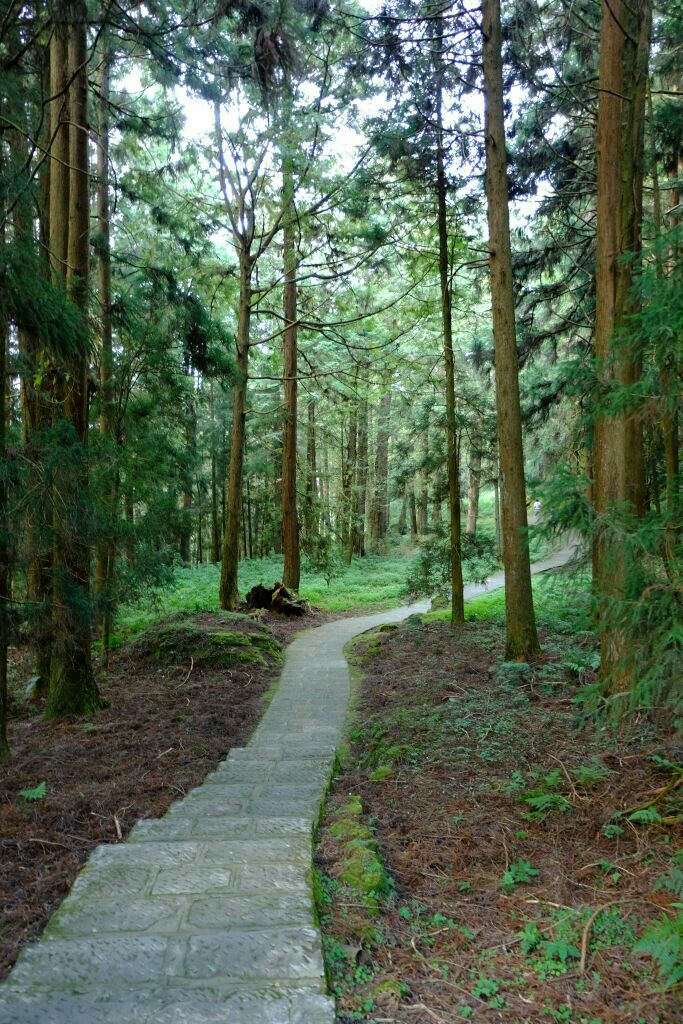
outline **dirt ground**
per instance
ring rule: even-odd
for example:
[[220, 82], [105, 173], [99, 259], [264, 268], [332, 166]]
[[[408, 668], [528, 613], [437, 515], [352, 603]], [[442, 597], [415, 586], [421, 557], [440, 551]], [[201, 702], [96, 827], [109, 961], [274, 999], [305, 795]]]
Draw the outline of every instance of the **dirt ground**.
[[[159, 658], [158, 637], [146, 635], [111, 653], [109, 670], [98, 675], [105, 708], [93, 716], [46, 722], [39, 707], [19, 698], [31, 673], [27, 651], [12, 650], [13, 703], [9, 727], [12, 762], [0, 772], [0, 979], [6, 975], [24, 944], [39, 935], [52, 912], [63, 899], [91, 850], [98, 844], [120, 842], [140, 818], [161, 816], [172, 802], [200, 783], [232, 747], [246, 744], [263, 711], [263, 697], [280, 672], [279, 652], [300, 630], [317, 626], [333, 616], [315, 611], [294, 621], [266, 613], [253, 621], [242, 617], [229, 628], [263, 636], [268, 647], [251, 662], [234, 661], [230, 656], [207, 662], [192, 657], [179, 638], [174, 647], [174, 618], [164, 636], [172, 655]], [[200, 631], [226, 630], [226, 620], [219, 615], [204, 614], [185, 618]], [[41, 791], [44, 782], [45, 796], [30, 800], [31, 790]]]
[[[354, 648], [354, 661], [362, 673], [348, 755], [335, 782], [319, 838], [316, 881], [328, 970], [343, 1024], [358, 1021], [452, 1024], [460, 1020], [538, 1024], [554, 1021], [583, 1024], [669, 1024], [680, 1019], [680, 988], [665, 990], [651, 957], [633, 949], [643, 932], [666, 911], [672, 921], [683, 892], [680, 850], [680, 749], [645, 719], [627, 736], [579, 717], [573, 699], [577, 686], [591, 676], [567, 638], [545, 636], [543, 661], [527, 670], [502, 664], [502, 629], [489, 623], [468, 623], [456, 637], [443, 622], [422, 624], [415, 618], [403, 626], [364, 637]], [[370, 827], [385, 874], [380, 899], [349, 883], [350, 852], [362, 842], [362, 832], [341, 819], [360, 797], [363, 825]]]

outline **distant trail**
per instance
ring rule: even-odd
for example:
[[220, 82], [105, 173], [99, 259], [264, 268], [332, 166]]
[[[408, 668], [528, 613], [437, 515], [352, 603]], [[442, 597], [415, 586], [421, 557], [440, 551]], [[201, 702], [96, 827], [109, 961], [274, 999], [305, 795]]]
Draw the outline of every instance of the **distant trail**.
[[[248, 1024], [334, 1024], [334, 1003], [325, 990], [320, 934], [314, 920], [309, 879], [311, 864], [311, 829], [318, 817], [347, 713], [350, 682], [343, 646], [360, 632], [428, 610], [429, 600], [372, 615], [339, 620], [302, 634], [289, 645], [277, 693], [247, 747], [234, 749], [206, 781], [172, 806], [164, 819], [140, 821], [125, 843], [97, 847], [64, 902], [51, 919], [42, 939], [25, 950], [0, 991], [0, 1021], [4, 1024]], [[464, 589], [467, 598], [504, 586], [502, 572]], [[531, 566], [534, 573], [565, 564], [574, 554], [573, 546]]]
[[[580, 552], [580, 543], [578, 539], [567, 544], [561, 549], [551, 554], [544, 559], [531, 564], [531, 574], [535, 575], [551, 569], [558, 568], [574, 560]], [[466, 601], [504, 587], [504, 571], [500, 570], [489, 577], [482, 583], [467, 584], [464, 588], [464, 597]]]

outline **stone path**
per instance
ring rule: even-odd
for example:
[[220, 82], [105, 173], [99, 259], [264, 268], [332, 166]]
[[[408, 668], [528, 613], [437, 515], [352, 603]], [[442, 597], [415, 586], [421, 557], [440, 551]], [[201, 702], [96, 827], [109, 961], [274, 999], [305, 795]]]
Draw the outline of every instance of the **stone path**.
[[[289, 646], [278, 691], [247, 747], [233, 750], [206, 781], [172, 806], [164, 818], [139, 822], [126, 843], [98, 846], [40, 940], [24, 951], [7, 981], [0, 988], [0, 1024], [334, 1024], [334, 1002], [326, 995], [320, 935], [314, 921], [309, 881], [312, 826], [318, 817], [347, 710], [350, 680], [343, 647], [357, 633], [426, 610], [429, 601], [365, 617], [340, 620], [303, 634]], [[532, 568], [536, 572], [565, 563], [574, 551], [569, 548]], [[466, 586], [467, 597], [504, 585], [500, 573], [487, 584]]]

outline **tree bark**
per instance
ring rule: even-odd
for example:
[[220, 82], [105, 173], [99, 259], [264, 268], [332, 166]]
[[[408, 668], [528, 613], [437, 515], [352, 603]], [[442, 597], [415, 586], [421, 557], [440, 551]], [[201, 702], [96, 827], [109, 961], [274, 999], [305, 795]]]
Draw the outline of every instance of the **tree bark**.
[[283, 580], [285, 587], [296, 592], [300, 583], [300, 547], [297, 502], [297, 275], [298, 263], [295, 238], [293, 165], [291, 155], [286, 154], [283, 160], [283, 205], [284, 321], [283, 345], [284, 351], [284, 401], [282, 487], [282, 535], [284, 558]]
[[346, 560], [350, 565], [356, 544], [357, 528], [357, 493], [356, 489], [357, 473], [358, 407], [353, 399], [349, 418], [348, 439], [346, 458], [347, 467], [346, 472], [346, 499], [345, 504], [348, 510], [348, 531], [346, 551]]
[[307, 405], [307, 428], [306, 439], [307, 443], [306, 466], [306, 494], [304, 508], [304, 518], [306, 541], [310, 544], [312, 538], [318, 535], [318, 514], [319, 498], [317, 482], [317, 465], [315, 415], [315, 401], [314, 397], [309, 397]]
[[533, 604], [529, 553], [526, 535], [527, 523], [523, 452], [510, 235], [504, 121], [500, 10], [500, 0], [483, 0], [483, 55], [485, 102], [486, 183], [489, 235], [489, 255], [495, 360], [496, 398], [499, 443], [506, 614], [506, 659], [531, 660], [540, 650], [536, 628]]
[[454, 360], [452, 324], [452, 311], [448, 245], [444, 135], [443, 128], [443, 17], [436, 19], [436, 131], [437, 153], [437, 192], [440, 288], [444, 358], [447, 435], [447, 465], [449, 492], [450, 546], [451, 572], [451, 626], [457, 626], [464, 622], [463, 576], [462, 572], [460, 490], [457, 445], [457, 431], [455, 411]]
[[[55, 540], [53, 554], [53, 638], [49, 696], [46, 711], [48, 717], [87, 713], [99, 707], [99, 695], [92, 668], [89, 580], [90, 548], [86, 521], [89, 483], [85, 448], [88, 430], [88, 348], [83, 344], [78, 351], [63, 359], [57, 373], [56, 396], [64, 423], [62, 441], [69, 470], [57, 482], [58, 494], [55, 503]], [[51, 166], [51, 255], [61, 261], [64, 250], [63, 240], [55, 235], [58, 229], [68, 232], [66, 285], [70, 298], [79, 309], [87, 330], [90, 233], [90, 214], [88, 144], [87, 10], [84, 3], [77, 0], [70, 9], [71, 20], [68, 29], [66, 80], [71, 82], [68, 91], [68, 218], [64, 222], [64, 202], [57, 186], [66, 173], [63, 167], [56, 173], [56, 161]], [[65, 53], [57, 30], [51, 43], [52, 81], [62, 81], [64, 71], [55, 65]], [[65, 264], [55, 262], [55, 274]]]
[[391, 401], [391, 391], [387, 389], [381, 397], [378, 416], [375, 456], [374, 483], [372, 501], [370, 512], [370, 534], [375, 550], [380, 549], [387, 533], [389, 514], [388, 483], [388, 472], [389, 468], [388, 455]]
[[95, 573], [95, 591], [100, 603], [103, 646], [103, 662], [107, 666], [113, 608], [112, 599], [116, 554], [116, 529], [118, 498], [117, 445], [113, 387], [113, 365], [112, 284], [111, 270], [109, 173], [110, 131], [108, 102], [110, 93], [111, 53], [105, 38], [100, 59], [99, 82], [97, 168], [98, 275], [100, 318], [100, 409], [99, 430], [105, 441], [105, 458], [108, 463], [104, 487], [104, 503], [102, 519], [102, 535], [98, 543]]
[[475, 449], [470, 453], [469, 470], [468, 495], [468, 512], [466, 528], [466, 533], [471, 536], [475, 536], [478, 516], [480, 486], [481, 466], [481, 453]]
[[[8, 652], [10, 635], [9, 622], [11, 596], [10, 577], [10, 554], [8, 500], [8, 482], [6, 477], [7, 459], [6, 436], [8, 405], [8, 382], [9, 378], [8, 355], [9, 327], [6, 317], [0, 312], [0, 464], [2, 468], [0, 475], [0, 764], [10, 761], [10, 751], [7, 734], [8, 690]], [[5, 246], [4, 227], [0, 231], [0, 246]], [[4, 168], [0, 166], [0, 172], [4, 172]]]
[[236, 371], [232, 391], [232, 421], [230, 457], [227, 479], [226, 510], [219, 598], [221, 609], [235, 610], [239, 602], [238, 587], [239, 535], [242, 492], [250, 332], [253, 259], [243, 250], [240, 254], [240, 291], [236, 348]]
[[368, 464], [368, 405], [367, 398], [363, 397], [360, 404], [358, 420], [358, 430], [356, 472], [353, 500], [354, 514], [354, 532], [353, 547], [354, 553], [361, 557], [365, 557], [365, 525], [367, 490]]
[[[602, 0], [597, 145], [598, 149], [595, 352], [603, 381], [609, 386], [618, 381], [627, 386], [636, 382], [640, 372], [639, 354], [628, 350], [618, 335], [630, 311], [633, 266], [641, 248], [644, 107], [651, 20], [650, 0]], [[636, 513], [642, 509], [642, 430], [638, 418], [623, 411], [596, 417], [593, 460], [594, 475], [594, 497], [597, 525], [593, 548], [593, 580], [603, 601], [600, 619], [601, 677], [612, 694], [627, 691], [634, 682], [630, 640], [611, 610], [627, 593], [630, 568], [626, 547], [610, 519], [627, 502]]]

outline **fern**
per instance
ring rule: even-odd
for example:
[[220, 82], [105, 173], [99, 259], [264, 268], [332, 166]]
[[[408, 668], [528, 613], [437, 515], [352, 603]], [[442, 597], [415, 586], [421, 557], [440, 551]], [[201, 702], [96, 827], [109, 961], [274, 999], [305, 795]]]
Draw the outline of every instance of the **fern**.
[[674, 903], [673, 906], [678, 909], [677, 917], [672, 918], [665, 914], [656, 922], [648, 927], [634, 948], [635, 952], [648, 955], [656, 962], [659, 974], [666, 987], [671, 987], [683, 981], [683, 911], [683, 903]]

